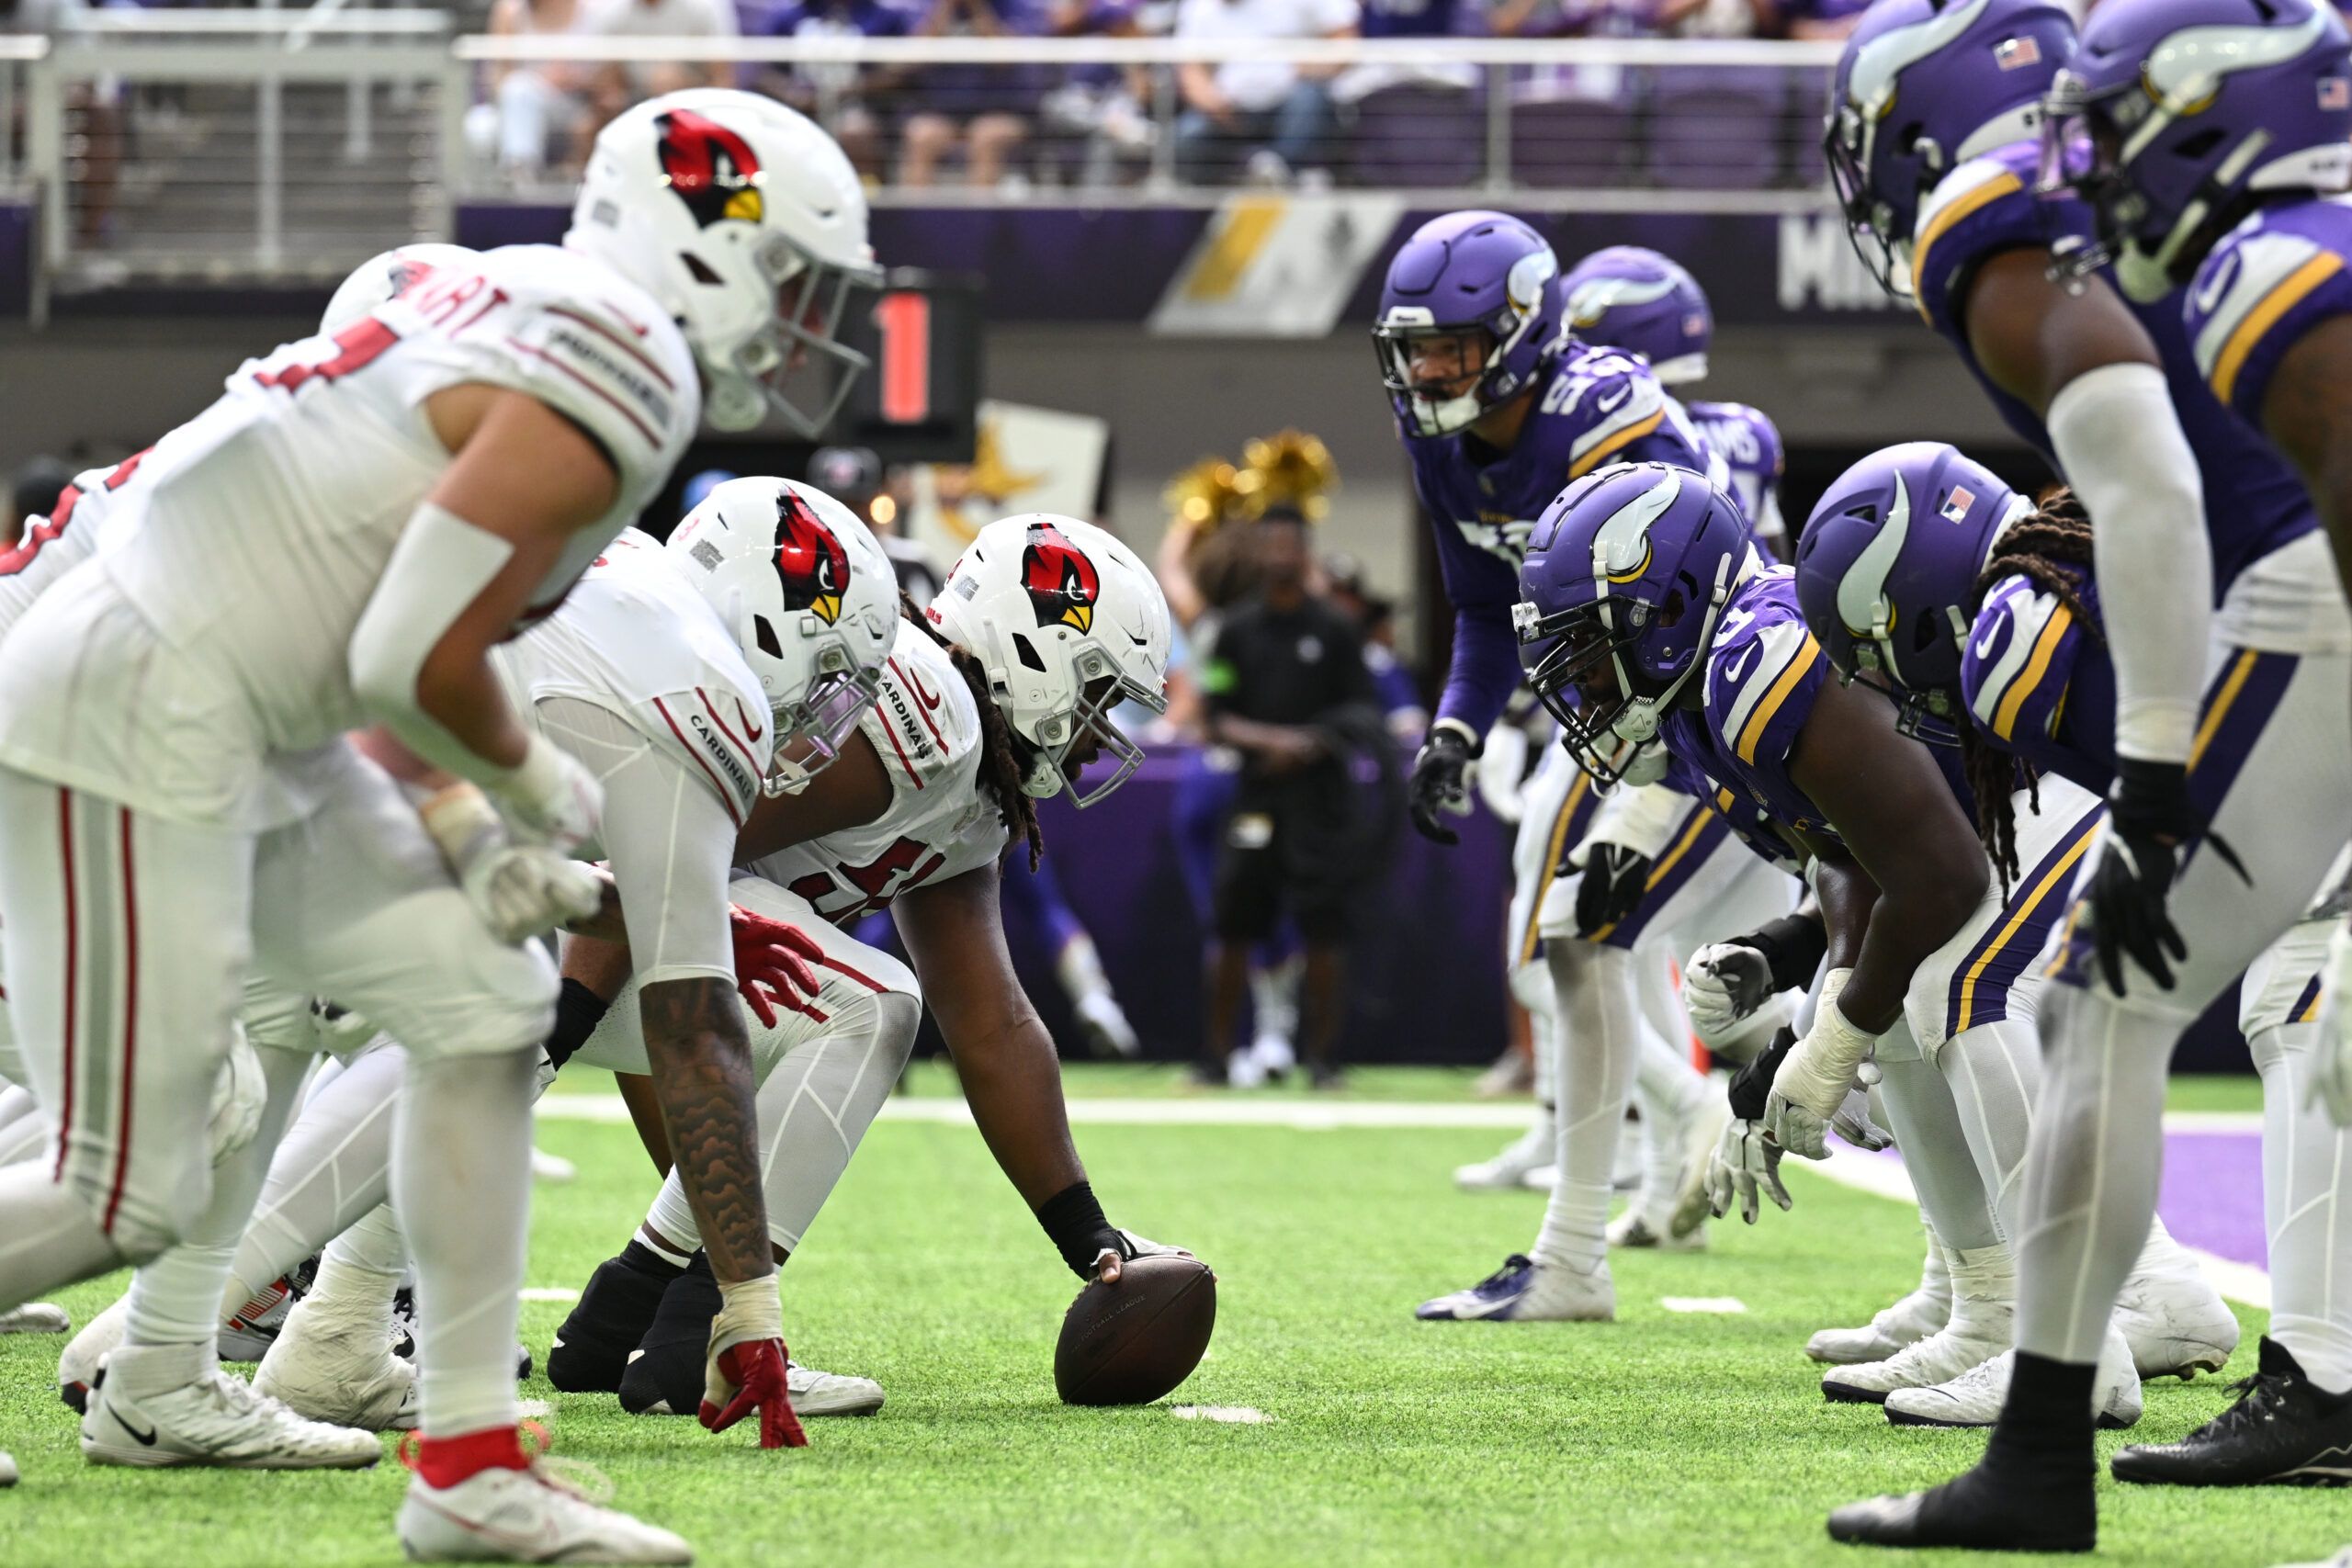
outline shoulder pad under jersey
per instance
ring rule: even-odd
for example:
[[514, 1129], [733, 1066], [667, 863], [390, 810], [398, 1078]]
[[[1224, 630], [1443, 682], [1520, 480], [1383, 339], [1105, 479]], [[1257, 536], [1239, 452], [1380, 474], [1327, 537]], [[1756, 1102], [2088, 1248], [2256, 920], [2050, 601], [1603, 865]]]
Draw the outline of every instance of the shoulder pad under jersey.
[[949, 778], [979, 744], [980, 720], [967, 684], [944, 650], [922, 628], [902, 619], [883, 671], [876, 700], [863, 712], [858, 725], [876, 751], [891, 782], [895, 799], [923, 794]]
[[2270, 209], [2244, 223], [2214, 247], [2183, 297], [2183, 308], [2199, 373], [2219, 400], [2260, 428], [2262, 404], [2272, 375], [2289, 349], [2323, 321], [2352, 310], [2352, 276], [2346, 276], [2346, 256], [2352, 254], [2352, 202], [2338, 197]]
[[1912, 289], [1919, 314], [1939, 333], [1956, 342], [1965, 342], [1960, 309], [1967, 283], [1981, 264], [2000, 252], [2021, 248], [2050, 248], [2058, 237], [2077, 231], [2082, 219], [2075, 203], [2040, 199], [2034, 194], [2038, 149], [2033, 141], [2019, 141], [1959, 165], [1939, 181], [1920, 208], [1911, 253]]
[[1697, 449], [1685, 421], [1670, 420], [1667, 395], [1647, 367], [1637, 359], [1611, 350], [1578, 344], [1562, 355], [1542, 394], [1532, 429], [1521, 437], [1543, 441], [1561, 457], [1565, 484], [1608, 465], [1653, 457], [1705, 471], [1705, 455]]
[[1989, 591], [1975, 618], [1962, 657], [1962, 685], [1971, 721], [1991, 740], [2013, 750], [2022, 747], [2038, 759], [2037, 743], [2053, 740], [2086, 632], [2074, 612], [2057, 596], [2020, 573], [2004, 578]]
[[1745, 586], [1727, 609], [1707, 657], [1703, 712], [1721, 752], [1736, 767], [1778, 769], [1789, 754], [1828, 671], [1827, 662], [1796, 607], [1792, 575], [1780, 568]]

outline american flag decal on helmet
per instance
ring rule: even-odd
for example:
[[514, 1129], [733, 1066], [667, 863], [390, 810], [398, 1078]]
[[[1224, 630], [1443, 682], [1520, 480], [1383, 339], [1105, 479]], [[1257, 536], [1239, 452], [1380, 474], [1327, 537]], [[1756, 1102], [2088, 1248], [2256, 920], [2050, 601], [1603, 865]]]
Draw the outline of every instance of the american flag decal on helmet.
[[2352, 79], [2336, 73], [2326, 77], [2318, 82], [2318, 107], [2324, 111], [2340, 111], [2352, 107]]
[[1947, 496], [1939, 509], [1939, 514], [1948, 520], [1957, 523], [1964, 521], [1969, 510], [1973, 507], [1975, 498], [1971, 491], [1964, 486], [1955, 485]]
[[2030, 37], [2018, 37], [2003, 40], [1995, 50], [1997, 67], [2005, 72], [2038, 64], [2042, 58], [2038, 40]]

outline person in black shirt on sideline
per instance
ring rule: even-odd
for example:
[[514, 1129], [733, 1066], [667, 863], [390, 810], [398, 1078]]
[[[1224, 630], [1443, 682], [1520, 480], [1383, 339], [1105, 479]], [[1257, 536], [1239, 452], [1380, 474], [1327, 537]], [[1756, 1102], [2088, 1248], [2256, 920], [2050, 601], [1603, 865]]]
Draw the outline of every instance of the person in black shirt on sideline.
[[1274, 509], [1254, 525], [1250, 547], [1259, 574], [1258, 591], [1226, 613], [1203, 669], [1210, 739], [1238, 750], [1243, 759], [1239, 789], [1226, 828], [1216, 883], [1213, 938], [1207, 955], [1204, 1057], [1194, 1075], [1204, 1084], [1224, 1084], [1252, 944], [1271, 934], [1286, 908], [1305, 943], [1303, 1036], [1312, 1082], [1328, 1087], [1338, 1078], [1331, 1053], [1343, 1010], [1341, 988], [1350, 907], [1364, 882], [1363, 857], [1348, 852], [1360, 833], [1358, 787], [1349, 766], [1351, 756], [1380, 735], [1379, 703], [1352, 618], [1308, 590], [1311, 552], [1305, 518], [1295, 510]]

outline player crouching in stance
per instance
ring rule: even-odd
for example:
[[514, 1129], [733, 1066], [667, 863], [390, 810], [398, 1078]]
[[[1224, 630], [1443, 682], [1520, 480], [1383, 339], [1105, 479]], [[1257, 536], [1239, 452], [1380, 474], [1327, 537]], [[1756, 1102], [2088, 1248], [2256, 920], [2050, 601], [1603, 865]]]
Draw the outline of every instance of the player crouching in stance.
[[[1159, 1248], [1109, 1224], [1088, 1183], [1068, 1128], [1055, 1048], [1011, 969], [999, 913], [999, 865], [1006, 852], [1041, 852], [1035, 800], [1067, 794], [1083, 807], [1116, 789], [1142, 761], [1111, 716], [1122, 702], [1160, 707], [1169, 643], [1169, 611], [1149, 570], [1109, 533], [1076, 519], [1031, 514], [983, 527], [925, 612], [909, 605], [880, 686], [835, 763], [797, 794], [763, 801], [745, 828], [739, 854], [752, 873], [734, 897], [766, 910], [793, 909], [826, 946], [829, 991], [813, 1007], [831, 1014], [877, 983], [910, 999], [922, 979], [983, 1138], [1074, 1274], [1115, 1280], [1125, 1259]], [[710, 1284], [689, 1261], [705, 1238], [673, 1171], [631, 1244], [595, 1271], [549, 1356], [549, 1376], [561, 1389], [616, 1391], [633, 1411], [680, 1410], [702, 1359]], [[760, 1100], [770, 1238], [779, 1261], [798, 1246], [902, 1066], [911, 1039], [911, 1007], [901, 1028], [835, 1049], [829, 1063], [772, 1077]], [[576, 942], [566, 954], [565, 974], [589, 998], [616, 995], [633, 955], [610, 944]], [[840, 930], [884, 908], [893, 913], [914, 974]], [[587, 1048], [592, 1060], [627, 1017], [616, 1008]], [[830, 1027], [821, 1017], [791, 1027], [822, 1036]], [[1107, 778], [1080, 777], [1101, 759], [1114, 764]]]
[[[686, 1543], [548, 1483], [517, 1441], [511, 1355], [526, 1228], [532, 1050], [551, 1021], [556, 976], [532, 949], [504, 944], [470, 904], [390, 779], [341, 739], [372, 718], [423, 761], [489, 790], [510, 826], [561, 850], [595, 840], [601, 793], [592, 774], [518, 718], [490, 661], [493, 644], [549, 610], [661, 483], [696, 425], [707, 381], [714, 416], [748, 424], [769, 401], [763, 378], [828, 330], [817, 306], [849, 273], [796, 235], [785, 209], [799, 205], [862, 235], [863, 204], [845, 160], [807, 120], [749, 95], [709, 91], [649, 102], [605, 130], [569, 248], [510, 247], [390, 304], [334, 339], [295, 343], [240, 369], [221, 400], [149, 456], [153, 482], [114, 547], [69, 573], [13, 628], [0, 697], [0, 795], [49, 829], [0, 842], [13, 1010], [39, 1092], [62, 1128], [55, 1168], [0, 1172], [0, 1304], [219, 1228], [211, 1207], [252, 1196], [209, 1180], [203, 1115], [248, 968], [358, 1010], [408, 1047], [391, 1184], [418, 1260], [424, 1435], [400, 1529], [412, 1555], [687, 1562]], [[751, 1098], [722, 1032], [705, 1031], [658, 1077], [663, 1108], [726, 1235], [760, 1232]], [[731, 1255], [718, 1383], [756, 1405], [783, 1407], [780, 1311], [767, 1258]], [[196, 1344], [150, 1347], [134, 1319], [119, 1389], [92, 1402], [140, 1424], [153, 1373], [210, 1373], [209, 1314]], [[780, 322], [781, 289], [793, 283], [806, 308]]]

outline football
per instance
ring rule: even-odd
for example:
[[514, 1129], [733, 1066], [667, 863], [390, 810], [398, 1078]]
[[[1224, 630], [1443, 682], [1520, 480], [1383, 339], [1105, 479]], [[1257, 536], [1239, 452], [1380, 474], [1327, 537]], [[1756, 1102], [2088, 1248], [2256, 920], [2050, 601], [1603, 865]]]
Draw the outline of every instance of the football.
[[1127, 1260], [1116, 1285], [1095, 1280], [1086, 1284], [1067, 1312], [1054, 1359], [1057, 1393], [1066, 1404], [1083, 1405], [1138, 1404], [1157, 1400], [1179, 1386], [1197, 1365], [1210, 1342], [1216, 1320], [1216, 1275], [1195, 1258], [1154, 1254]]

